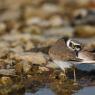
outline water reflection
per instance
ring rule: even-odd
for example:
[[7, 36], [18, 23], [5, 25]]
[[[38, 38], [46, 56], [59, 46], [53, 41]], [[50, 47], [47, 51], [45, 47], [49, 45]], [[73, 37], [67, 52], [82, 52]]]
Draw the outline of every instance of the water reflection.
[[72, 94], [75, 95], [95, 95], [95, 86], [91, 87], [85, 87], [77, 92], [78, 93]]
[[25, 95], [56, 95], [51, 89], [47, 88], [43, 88], [39, 89], [36, 93], [29, 92], [26, 92]]
[[[23, 95], [57, 95], [49, 88], [43, 88], [39, 89], [37, 92], [33, 93], [31, 92], [27, 92]], [[95, 95], [95, 87], [84, 87], [84, 88], [78, 91], [77, 93], [76, 93], [72, 95]]]
[[[88, 89], [87, 87], [86, 91], [84, 87], [83, 89], [84, 86], [88, 86], [92, 84], [93, 86], [93, 83], [95, 84], [95, 81], [94, 81], [95, 77], [93, 77], [92, 78], [87, 76], [86, 75], [85, 72], [84, 75], [82, 74], [83, 76], [85, 75], [85, 76], [86, 77], [82, 77], [81, 75], [81, 78], [78, 80], [79, 84], [80, 85], [74, 85], [73, 81], [72, 76], [69, 76], [70, 78], [71, 79], [67, 78], [69, 79], [64, 79], [64, 77], [62, 76], [58, 76], [58, 75], [60, 71], [59, 70], [55, 71], [50, 74], [46, 73], [47, 72], [41, 73], [37, 73], [37, 70], [36, 73], [32, 72], [34, 74], [29, 75], [22, 79], [21, 77], [21, 80], [18, 76], [16, 83], [15, 83], [11, 86], [0, 88], [0, 95], [89, 95], [95, 95], [95, 93], [95, 92], [92, 90], [95, 89], [95, 87], [93, 88]], [[74, 93], [77, 91], [79, 93]], [[90, 94], [87, 94], [89, 93], [87, 92], [91, 93]], [[93, 81], [91, 80], [93, 78]], [[94, 93], [94, 94], [91, 94], [92, 93]]]

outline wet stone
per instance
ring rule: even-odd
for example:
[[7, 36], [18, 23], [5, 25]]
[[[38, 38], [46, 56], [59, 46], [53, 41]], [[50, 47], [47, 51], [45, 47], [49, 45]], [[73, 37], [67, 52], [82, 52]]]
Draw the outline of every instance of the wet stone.
[[15, 69], [0, 69], [0, 75], [10, 75], [15, 76], [16, 72], [15, 74]]

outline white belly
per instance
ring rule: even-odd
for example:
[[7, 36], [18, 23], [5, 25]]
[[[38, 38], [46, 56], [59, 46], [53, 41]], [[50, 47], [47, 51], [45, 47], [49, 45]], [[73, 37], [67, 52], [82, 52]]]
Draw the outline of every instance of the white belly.
[[69, 68], [73, 65], [71, 63], [62, 61], [56, 60], [54, 60], [55, 65], [56, 63], [63, 71], [65, 68]]

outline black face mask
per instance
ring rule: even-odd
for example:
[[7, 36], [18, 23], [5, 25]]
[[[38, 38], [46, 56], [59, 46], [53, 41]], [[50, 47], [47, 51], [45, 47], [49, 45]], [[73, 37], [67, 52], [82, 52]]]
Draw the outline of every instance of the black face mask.
[[75, 50], [76, 55], [78, 58], [78, 52], [80, 51]]
[[78, 56], [78, 54], [81, 50], [81, 46], [79, 45], [78, 44], [76, 48], [79, 48], [79, 50], [75, 50], [76, 56]]

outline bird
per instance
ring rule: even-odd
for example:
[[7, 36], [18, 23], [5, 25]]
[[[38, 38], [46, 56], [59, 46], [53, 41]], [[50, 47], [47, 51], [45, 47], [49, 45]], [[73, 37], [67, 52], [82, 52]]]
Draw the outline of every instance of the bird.
[[78, 53], [78, 58], [82, 59], [82, 61], [80, 65], [79, 63], [76, 67], [81, 70], [86, 71], [88, 71], [95, 70], [95, 45], [93, 44], [84, 44], [80, 51]]
[[79, 57], [78, 59], [78, 52], [81, 51], [81, 45], [75, 41], [74, 41], [71, 39], [67, 37], [63, 37], [59, 39], [58, 39], [51, 47], [49, 50], [49, 55], [52, 61], [63, 71], [65, 76], [66, 76], [66, 69], [69, 68], [74, 67], [74, 83], [76, 83], [76, 78], [75, 65], [76, 63], [80, 63], [82, 61]]

